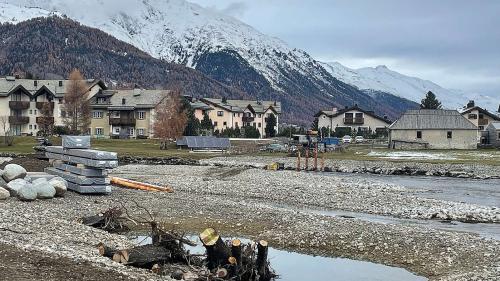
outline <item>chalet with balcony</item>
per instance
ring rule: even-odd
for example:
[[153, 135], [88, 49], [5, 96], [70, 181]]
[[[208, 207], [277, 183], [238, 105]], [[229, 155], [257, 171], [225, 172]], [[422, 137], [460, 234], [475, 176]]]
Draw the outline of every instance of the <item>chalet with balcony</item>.
[[466, 106], [461, 113], [465, 118], [474, 124], [478, 128], [478, 132], [477, 137], [479, 143], [486, 144], [487, 142], [487, 136], [486, 129], [491, 122], [496, 122], [500, 121], [500, 117], [480, 107], [475, 105], [475, 103], [472, 99]]
[[323, 110], [318, 112], [315, 116], [318, 122], [318, 128], [328, 128], [333, 131], [343, 128], [349, 128], [350, 130], [375, 132], [380, 131], [386, 131], [391, 122], [385, 116], [381, 117], [377, 115], [372, 111], [363, 110], [355, 104], [355, 106], [342, 109], [333, 108], [332, 110]]
[[[0, 78], [0, 120], [7, 120], [5, 131], [2, 125], [0, 134], [27, 135], [31, 134], [36, 135], [41, 131], [50, 127], [63, 125], [63, 118], [62, 105], [64, 96], [69, 80], [49, 80], [21, 79], [11, 76]], [[86, 80], [88, 87], [89, 98], [107, 86], [100, 80]]]
[[137, 88], [128, 90], [104, 90], [99, 92], [91, 99], [92, 115], [90, 135], [97, 138], [149, 138], [153, 136], [154, 111], [158, 105], [170, 92], [165, 90], [146, 90]]
[[220, 132], [229, 128], [252, 126], [256, 128], [259, 132], [261, 137], [265, 137], [265, 129], [267, 126], [267, 120], [272, 114], [276, 119], [275, 131], [278, 132], [279, 117], [281, 114], [281, 103], [276, 101], [244, 100], [232, 100], [209, 98], [202, 98], [201, 101], [213, 108], [214, 109], [209, 111], [209, 116], [213, 123], [214, 129]]

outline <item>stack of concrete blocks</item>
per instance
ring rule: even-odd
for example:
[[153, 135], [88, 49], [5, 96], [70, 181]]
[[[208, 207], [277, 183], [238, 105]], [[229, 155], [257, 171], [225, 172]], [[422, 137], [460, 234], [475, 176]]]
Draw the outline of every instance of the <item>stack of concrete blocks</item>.
[[52, 167], [46, 168], [45, 172], [49, 174], [61, 177], [68, 181], [68, 189], [75, 191], [82, 194], [107, 194], [111, 193], [111, 187], [109, 186], [108, 169], [116, 168], [118, 165], [117, 153], [90, 149], [90, 136], [64, 136], [62, 142], [62, 146], [50, 146], [46, 147], [46, 155], [50, 160]]

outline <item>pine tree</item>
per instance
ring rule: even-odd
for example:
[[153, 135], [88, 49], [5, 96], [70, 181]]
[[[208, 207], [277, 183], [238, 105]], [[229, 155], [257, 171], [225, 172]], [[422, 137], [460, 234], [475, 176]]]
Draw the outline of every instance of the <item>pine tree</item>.
[[200, 126], [200, 128], [208, 134], [211, 134], [213, 130], [213, 125], [212, 121], [206, 112], [205, 112], [202, 120]]
[[270, 114], [269, 117], [266, 118], [266, 126], [265, 131], [266, 137], [271, 138], [276, 136], [276, 131], [275, 129], [277, 121], [275, 116], [274, 114]]
[[442, 107], [441, 102], [436, 98], [435, 94], [430, 91], [426, 94], [426, 95], [424, 99], [421, 100], [421, 106], [420, 104], [421, 109], [441, 109]]

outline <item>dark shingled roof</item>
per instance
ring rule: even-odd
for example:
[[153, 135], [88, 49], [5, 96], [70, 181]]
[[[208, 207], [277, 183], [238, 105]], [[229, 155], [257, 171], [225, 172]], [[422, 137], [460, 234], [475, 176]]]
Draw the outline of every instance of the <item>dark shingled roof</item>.
[[452, 129], [473, 130], [477, 130], [476, 126], [461, 115], [458, 111], [454, 110], [430, 109], [421, 109], [419, 110], [408, 110], [396, 121], [389, 127], [392, 130], [413, 130], [436, 129]]

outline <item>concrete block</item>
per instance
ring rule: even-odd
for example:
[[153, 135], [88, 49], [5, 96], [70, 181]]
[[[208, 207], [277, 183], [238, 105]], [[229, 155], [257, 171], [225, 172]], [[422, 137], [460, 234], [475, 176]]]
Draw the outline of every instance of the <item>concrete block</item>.
[[97, 160], [118, 160], [117, 153], [113, 152], [104, 151], [89, 149], [64, 149], [63, 147], [59, 146], [52, 146], [46, 148], [46, 152], [57, 153], [62, 154], [79, 157]]
[[70, 182], [80, 185], [102, 185], [109, 184], [110, 182], [109, 178], [105, 177], [89, 177], [78, 175], [73, 174], [69, 172], [66, 172], [52, 167], [50, 168], [45, 168], [45, 172], [46, 172], [53, 175], [58, 176]]
[[97, 160], [79, 157], [49, 152], [46, 152], [46, 156], [49, 158], [63, 161], [76, 164], [82, 164], [87, 166], [101, 169], [110, 168], [114, 168], [118, 167], [118, 161], [116, 160]]
[[82, 194], [110, 194], [112, 190], [111, 186], [105, 185], [100, 185], [82, 186], [69, 182], [68, 183], [68, 189]]
[[83, 148], [89, 148], [91, 147], [90, 140], [90, 136], [63, 136], [62, 139], [62, 145], [63, 147], [68, 149]]
[[79, 167], [72, 165], [60, 162], [53, 162], [53, 167], [57, 168], [57, 169], [70, 172], [74, 174], [90, 177], [106, 177], [108, 174], [107, 170], [103, 169], [95, 169]]

